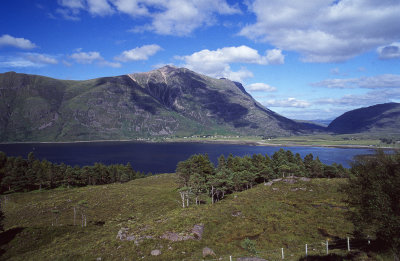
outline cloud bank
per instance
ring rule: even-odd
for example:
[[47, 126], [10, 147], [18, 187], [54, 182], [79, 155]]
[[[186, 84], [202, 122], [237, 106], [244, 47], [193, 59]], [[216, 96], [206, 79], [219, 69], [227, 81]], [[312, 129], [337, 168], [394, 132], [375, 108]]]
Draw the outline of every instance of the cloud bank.
[[239, 34], [253, 40], [270, 43], [280, 49], [299, 52], [302, 56], [302, 60], [306, 62], [338, 62], [347, 60], [357, 55], [374, 49], [378, 46], [390, 43], [400, 38], [400, 2], [387, 0], [382, 1], [368, 0], [315, 0], [311, 1], [297, 0], [288, 1], [274, 0], [254, 0], [248, 4], [248, 9], [256, 15], [257, 21], [242, 28]]

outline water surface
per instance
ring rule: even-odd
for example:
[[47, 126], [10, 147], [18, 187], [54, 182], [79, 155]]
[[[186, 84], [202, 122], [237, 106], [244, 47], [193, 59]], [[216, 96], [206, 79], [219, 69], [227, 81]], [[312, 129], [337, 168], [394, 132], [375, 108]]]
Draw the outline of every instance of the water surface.
[[[4, 151], [9, 156], [21, 156], [26, 158], [28, 153], [33, 151], [37, 159], [46, 159], [54, 163], [64, 163], [70, 165], [92, 165], [96, 162], [100, 162], [106, 164], [125, 164], [130, 162], [135, 170], [156, 173], [170, 173], [175, 171], [177, 163], [190, 157], [191, 155], [201, 153], [208, 153], [210, 159], [216, 164], [218, 157], [222, 154], [227, 157], [231, 152], [234, 156], [241, 156], [257, 154], [267, 154], [271, 157], [274, 152], [280, 149], [280, 147], [272, 146], [259, 146], [243, 145], [221, 144], [195, 143], [159, 143], [125, 142], [95, 142], [73, 143], [34, 143], [12, 144], [0, 144], [0, 151]], [[305, 147], [282, 147], [286, 150], [291, 150], [294, 154], [299, 153], [303, 159], [306, 154], [313, 153], [314, 157], [318, 156], [322, 162], [329, 165], [335, 162], [344, 166], [348, 167], [354, 156], [362, 154], [370, 154], [375, 152], [371, 149], [346, 148]]]

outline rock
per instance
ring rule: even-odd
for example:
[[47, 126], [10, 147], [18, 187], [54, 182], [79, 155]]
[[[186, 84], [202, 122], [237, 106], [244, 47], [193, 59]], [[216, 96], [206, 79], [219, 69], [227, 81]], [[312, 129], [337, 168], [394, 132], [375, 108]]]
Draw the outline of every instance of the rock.
[[311, 181], [311, 179], [306, 177], [302, 177], [298, 179], [301, 181], [307, 182]]
[[299, 188], [295, 188], [291, 189], [291, 191], [297, 191], [298, 189]]
[[270, 182], [264, 183], [265, 186], [269, 186], [273, 185], [274, 182], [272, 181], [268, 181]]
[[267, 260], [257, 257], [239, 257], [239, 258], [235, 260], [239, 261], [267, 261]]
[[202, 235], [204, 231], [204, 224], [196, 224], [192, 229], [192, 233], [193, 233], [195, 238], [199, 240], [203, 239], [202, 238]]
[[273, 179], [272, 182], [277, 182], [282, 180], [282, 178], [276, 178], [278, 179]]
[[288, 178], [284, 179], [282, 181], [287, 183], [292, 184], [296, 183], [298, 181], [296, 179]]
[[242, 215], [241, 211], [236, 211], [232, 213], [232, 216], [237, 217]]
[[116, 237], [116, 238], [121, 240], [122, 241], [127, 240], [126, 237], [127, 239], [127, 234], [129, 229], [127, 228], [121, 228], [118, 232], [118, 233]]
[[152, 256], [156, 256], [161, 255], [161, 250], [155, 249], [156, 250], [152, 250], [151, 253]]
[[272, 188], [274, 191], [278, 191], [280, 189], [278, 188]]
[[139, 245], [144, 239], [151, 239], [154, 237], [152, 236], [147, 235], [143, 236], [138, 236], [129, 233], [129, 228], [121, 228], [118, 233], [116, 237], [118, 239], [122, 241], [134, 241], [135, 245]]
[[195, 237], [190, 235], [182, 235], [172, 232], [167, 232], [161, 236], [161, 239], [166, 239], [174, 242], [179, 241], [183, 241], [191, 239], [195, 239]]
[[216, 256], [213, 250], [207, 247], [204, 247], [202, 253], [203, 253], [203, 257], [212, 256]]

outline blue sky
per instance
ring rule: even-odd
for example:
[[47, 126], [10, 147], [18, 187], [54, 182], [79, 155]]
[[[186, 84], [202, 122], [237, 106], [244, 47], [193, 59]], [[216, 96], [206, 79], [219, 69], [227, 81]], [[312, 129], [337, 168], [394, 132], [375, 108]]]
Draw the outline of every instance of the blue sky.
[[4, 0], [0, 12], [0, 72], [12, 71], [43, 75], [60, 79], [87, 79], [149, 71], [167, 64], [183, 67], [217, 78], [224, 77], [241, 82], [252, 96], [262, 104], [274, 111], [292, 119], [327, 119], [336, 117], [348, 110], [380, 103], [400, 101], [400, 0], [287, 0], [248, 0], [244, 1], [222, 0]]

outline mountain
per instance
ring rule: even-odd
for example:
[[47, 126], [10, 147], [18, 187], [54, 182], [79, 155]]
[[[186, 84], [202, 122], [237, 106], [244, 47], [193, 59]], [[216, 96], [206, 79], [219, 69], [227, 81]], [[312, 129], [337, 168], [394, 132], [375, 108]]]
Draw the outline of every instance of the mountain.
[[322, 128], [309, 124], [297, 123], [263, 107], [248, 94], [240, 83], [224, 79], [214, 79], [183, 68], [167, 66], [149, 72], [79, 81], [59, 80], [41, 76], [22, 74], [11, 72], [0, 74], [0, 141], [51, 141], [129, 139], [141, 137], [205, 135], [221, 134], [281, 136], [294, 134], [309, 133]]
[[359, 133], [363, 132], [367, 132], [394, 133], [399, 133], [400, 125], [400, 103], [386, 103], [358, 109], [347, 112], [343, 114], [331, 122], [326, 130], [333, 132], [343, 134]]

